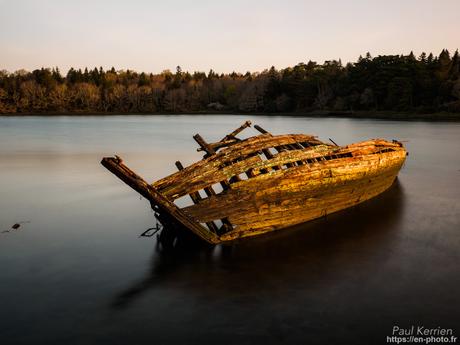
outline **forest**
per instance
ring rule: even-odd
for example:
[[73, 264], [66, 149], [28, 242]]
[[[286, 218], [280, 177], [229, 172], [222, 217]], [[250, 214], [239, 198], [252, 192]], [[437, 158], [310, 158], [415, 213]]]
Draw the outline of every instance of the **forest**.
[[220, 74], [213, 71], [186, 73], [178, 66], [174, 72], [166, 70], [158, 74], [139, 73], [134, 71], [97, 68], [80, 70], [72, 68], [64, 75], [56, 68], [43, 68], [32, 71], [19, 70], [15, 72], [0, 71], [0, 114], [53, 114], [182, 113], [209, 112], [242, 113], [300, 113], [323, 112], [340, 113], [392, 111], [396, 112], [435, 113], [439, 112], [460, 113], [460, 60], [458, 50], [452, 55], [445, 49], [437, 56], [423, 53], [417, 58], [412, 52], [408, 55], [390, 55], [373, 57], [368, 53], [353, 63], [342, 64], [340, 60], [325, 61], [322, 65], [312, 61], [278, 70], [273, 67], [261, 72]]

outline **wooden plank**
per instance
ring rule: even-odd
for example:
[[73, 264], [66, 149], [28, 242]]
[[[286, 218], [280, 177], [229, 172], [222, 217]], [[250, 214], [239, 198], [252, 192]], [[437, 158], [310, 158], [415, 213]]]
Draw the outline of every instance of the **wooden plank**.
[[[230, 139], [230, 140], [215, 142], [217, 143], [213, 143], [207, 144], [215, 151], [216, 151], [221, 148], [229, 146], [237, 143], [241, 141], [239, 140], [235, 138], [236, 139]], [[201, 146], [198, 150], [198, 151], [202, 151], [202, 150]]]
[[[210, 230], [217, 234], [220, 232], [222, 232], [213, 221], [209, 221], [211, 222], [206, 222], [206, 224]], [[203, 200], [198, 192], [193, 192], [195, 193], [190, 193], [190, 197], [191, 197], [194, 204], [198, 204], [199, 202]], [[221, 219], [223, 226], [226, 230], [231, 229], [233, 229], [233, 226], [227, 218], [223, 218], [225, 219]], [[215, 196], [216, 194], [212, 187], [208, 187], [206, 188], [205, 189], [205, 193], [209, 196]], [[180, 161], [176, 161], [176, 165], [179, 170], [183, 170], [184, 168], [181, 162]]]
[[153, 187], [145, 181], [138, 175], [126, 166], [120, 158], [110, 157], [106, 157], [102, 159], [101, 164], [144, 197], [151, 202], [152, 206], [163, 217], [169, 218], [175, 222], [189, 229], [202, 239], [210, 243], [218, 243], [219, 241], [218, 237], [213, 233], [199, 224], [193, 221], [180, 209], [166, 198]]
[[[324, 168], [325, 168], [324, 164], [328, 164], [329, 169], [340, 168], [346, 165], [346, 169], [354, 167], [352, 165], [368, 164], [359, 157], [353, 158], [345, 158], [333, 161], [327, 161], [320, 163], [313, 163], [308, 166], [303, 166], [303, 169], [309, 169], [311, 174], [318, 171], [325, 172]], [[280, 161], [277, 161], [278, 157], [277, 157], [272, 161], [254, 162], [253, 166], [256, 171], [262, 171], [262, 169], [288, 161], [294, 161], [308, 157], [312, 157], [309, 153], [289, 151], [290, 152], [284, 152], [279, 156], [284, 155], [284, 157], [280, 157]], [[263, 179], [267, 179], [278, 183], [275, 176], [272, 173], [268, 175], [258, 175], [256, 179], [252, 178], [248, 181], [242, 181], [243, 186], [240, 187], [238, 183], [232, 185], [232, 188], [246, 188], [247, 193], [251, 193], [252, 188], [257, 189], [259, 184], [262, 183]], [[294, 180], [302, 176], [304, 170], [299, 170], [291, 168], [277, 174], [279, 179], [286, 181], [290, 178]], [[379, 157], [372, 157], [369, 159], [376, 159]], [[238, 171], [237, 166], [235, 166], [235, 171]], [[310, 175], [309, 179], [312, 179], [312, 175]], [[228, 174], [231, 175], [232, 171]], [[287, 157], [290, 160], [286, 160]]]
[[264, 134], [268, 134], [272, 135], [270, 133], [258, 125], [254, 125], [254, 128], [260, 132], [260, 133]]
[[329, 139], [335, 146], [339, 146], [335, 141], [330, 138]]
[[[175, 198], [180, 197], [188, 193], [188, 191], [196, 191], [204, 188], [204, 186], [217, 183], [225, 179], [229, 179], [233, 177], [246, 172], [250, 169], [255, 169], [258, 171], [267, 172], [272, 169], [276, 170], [280, 170], [282, 165], [294, 166], [293, 162], [304, 159], [321, 156], [321, 150], [319, 145], [308, 149], [288, 151], [284, 151], [274, 156], [268, 150], [264, 150], [264, 154], [270, 159], [264, 161], [258, 156], [251, 156], [246, 159], [222, 168], [215, 164], [199, 174], [193, 171], [189, 176], [178, 179], [174, 185], [170, 182], [171, 187], [163, 187], [155, 185], [165, 196]], [[318, 150], [315, 152], [309, 153], [309, 150]], [[324, 149], [330, 148], [323, 145]]]
[[[243, 130], [251, 125], [251, 121], [246, 121], [239, 127], [219, 141], [214, 143], [211, 143], [207, 144], [209, 149], [210, 148], [215, 151], [216, 151], [221, 148], [230, 146], [237, 143], [241, 141], [240, 139], [236, 138], [236, 135], [240, 133]], [[200, 144], [200, 149], [199, 147], [198, 151], [202, 151], [204, 150], [202, 146]], [[201, 139], [197, 138], [202, 142], [202, 137]]]
[[235, 224], [239, 226], [243, 225], [250, 226], [255, 228], [263, 226], [266, 222], [273, 221], [281, 223], [284, 221], [281, 217], [287, 212], [298, 218], [302, 218], [305, 213], [316, 208], [325, 209], [329, 207], [328, 202], [338, 204], [343, 202], [353, 204], [358, 202], [370, 194], [375, 190], [379, 190], [390, 179], [394, 179], [397, 174], [398, 170], [394, 170], [389, 173], [348, 183], [330, 186], [326, 185], [322, 189], [318, 189], [312, 193], [306, 192], [288, 193], [284, 199], [267, 198], [259, 205], [259, 209], [254, 212], [247, 212], [245, 215], [237, 214], [229, 219]]
[[229, 134], [224, 137], [224, 138], [220, 140], [220, 142], [224, 142], [228, 140], [234, 139], [237, 134], [238, 134], [246, 128], [251, 126], [251, 121], [247, 120], [249, 121], [246, 121], [239, 127]]
[[[376, 147], [374, 145], [368, 146], [362, 146], [358, 145], [347, 148], [339, 148], [328, 145], [319, 145], [308, 148], [310, 149], [286, 151], [279, 153], [270, 160], [262, 161], [259, 156], [254, 156], [242, 161], [223, 168], [214, 162], [198, 172], [192, 170], [188, 176], [184, 176], [179, 180], [174, 180], [175, 184], [170, 183], [171, 187], [162, 188], [158, 187], [159, 191], [167, 197], [174, 199], [189, 193], [203, 189], [208, 186], [231, 178], [252, 169], [252, 174], [256, 175], [261, 172], [265, 172], [274, 166], [279, 166], [304, 160], [316, 160], [324, 156], [334, 154], [351, 154], [360, 155], [373, 153]], [[326, 160], [322, 162], [310, 164], [310, 168], [314, 168], [313, 164], [325, 164]], [[339, 165], [348, 164], [350, 163], [340, 159]], [[231, 185], [233, 189], [240, 181]], [[245, 180], [240, 183], [247, 183]], [[317, 169], [322, 166], [318, 166]]]
[[342, 152], [337, 148], [326, 145], [318, 145], [307, 149], [297, 150], [291, 150], [283, 151], [274, 156], [268, 152], [267, 156], [272, 158], [263, 162], [259, 156], [253, 156], [229, 166], [228, 167], [209, 169], [200, 175], [192, 176], [177, 182], [174, 186], [168, 188], [158, 189], [166, 196], [172, 198], [177, 198], [189, 193], [200, 190], [209, 185], [214, 184], [226, 179], [231, 179], [233, 183], [238, 181], [238, 178], [232, 179], [235, 176], [246, 172], [252, 168], [251, 174], [265, 173], [272, 169], [276, 170], [280, 170], [282, 165], [293, 167], [295, 162], [310, 159], [320, 158], [325, 155], [329, 155], [333, 153], [339, 154], [350, 153], [350, 150], [345, 150]]
[[217, 169], [224, 164], [228, 164], [239, 157], [243, 157], [262, 150], [262, 149], [300, 141], [311, 141], [315, 143], [322, 143], [310, 136], [300, 135], [283, 135], [271, 137], [272, 136], [261, 135], [249, 138], [239, 143], [224, 149], [219, 152], [193, 164], [181, 171], [159, 180], [152, 184], [156, 188], [161, 189], [174, 184], [178, 181], [195, 176], [197, 176], [210, 169]]
[[[236, 226], [234, 232], [237, 232], [249, 230], [255, 234], [261, 229], [267, 228], [271, 229], [280, 228], [290, 225], [301, 223], [317, 217], [326, 215], [338, 210], [354, 205], [378, 194], [390, 186], [397, 173], [378, 184], [368, 184], [374, 187], [373, 191], [362, 186], [360, 188], [364, 195], [358, 195], [354, 198], [350, 198], [350, 193], [349, 186], [345, 185], [339, 199], [335, 193], [341, 190], [331, 189], [322, 196], [314, 199], [308, 200], [302, 205], [296, 208], [287, 208], [283, 209], [281, 204], [280, 209], [268, 208], [264, 209], [267, 214], [257, 214], [249, 215], [239, 220], [231, 217], [230, 219]], [[225, 240], [225, 238], [220, 239]]]
[[315, 201], [310, 204], [306, 204], [304, 208], [282, 212], [275, 212], [276, 218], [269, 219], [263, 222], [248, 223], [238, 226], [233, 230], [221, 236], [221, 241], [228, 241], [243, 237], [256, 235], [301, 223], [339, 211], [365, 201], [381, 193], [390, 187], [394, 181], [396, 174], [388, 178], [380, 183], [377, 188], [365, 190], [365, 194], [360, 199], [350, 199], [348, 193], [343, 193], [345, 194], [342, 200], [338, 201], [334, 194], [330, 194], [329, 197], [319, 201]]
[[[193, 138], [200, 146], [201, 150], [203, 150], [209, 155], [211, 155], [215, 154], [215, 150], [202, 138], [200, 134], [195, 134], [193, 137]], [[200, 149], [197, 150], [200, 151]]]
[[[170, 184], [174, 184], [178, 180], [184, 179], [194, 175], [200, 175], [205, 170], [212, 168], [219, 168], [223, 163], [227, 163], [233, 159], [259, 151], [264, 148], [275, 147], [283, 144], [297, 142], [307, 143], [309, 142], [316, 145], [324, 143], [317, 140], [312, 136], [304, 135], [283, 135], [274, 137], [261, 135], [256, 137], [249, 138], [212, 156], [197, 162], [185, 168], [182, 172], [178, 172], [153, 183], [155, 187], [160, 189], [165, 187]], [[347, 148], [356, 150], [364, 149], [385, 143], [383, 140], [371, 140], [346, 146], [343, 149]], [[396, 144], [392, 144], [395, 148], [400, 147]], [[302, 140], [303, 137], [307, 140]]]
[[[194, 204], [199, 204], [199, 203], [202, 199], [202, 198], [198, 192], [191, 192], [189, 195], [191, 198]], [[218, 228], [214, 222], [210, 221], [211, 222], [206, 222], [206, 224], [210, 230], [217, 234], [218, 230]], [[185, 169], [180, 161], [176, 161], [175, 164], [179, 171]]]
[[279, 172], [258, 176], [248, 181], [233, 185], [233, 189], [221, 197], [204, 200], [201, 209], [192, 207], [184, 208], [184, 212], [199, 220], [225, 217], [232, 217], [236, 214], [247, 215], [248, 210], [257, 206], [256, 200], [280, 200], [295, 197], [296, 193], [315, 193], [321, 188], [332, 188], [336, 185], [362, 180], [365, 176], [369, 178], [383, 174], [387, 170], [399, 169], [405, 157], [400, 155], [391, 160], [383, 161], [377, 156], [371, 157], [367, 160], [356, 160], [352, 165], [349, 161], [346, 167], [333, 161], [327, 161], [329, 169], [319, 166], [312, 170], [305, 166], [301, 166]]
[[[166, 197], [173, 199], [178, 198], [186, 194], [204, 189], [209, 186], [231, 178], [247, 170], [246, 165], [257, 164], [257, 161], [262, 161], [258, 155], [245, 161], [239, 162], [227, 167], [225, 167], [219, 170], [209, 170], [200, 175], [179, 181], [174, 185], [169, 188], [159, 189]], [[229, 189], [227, 185], [225, 189]]]

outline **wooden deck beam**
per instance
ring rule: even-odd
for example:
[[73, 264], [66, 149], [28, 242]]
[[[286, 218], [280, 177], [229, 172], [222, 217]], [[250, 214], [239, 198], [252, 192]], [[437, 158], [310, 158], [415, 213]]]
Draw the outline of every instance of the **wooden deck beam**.
[[145, 181], [138, 175], [126, 166], [119, 157], [104, 157], [100, 163], [129, 186], [135, 190], [150, 202], [157, 209], [155, 209], [164, 219], [167, 218], [189, 229], [198, 236], [209, 243], [219, 243], [220, 241], [217, 235], [189, 218], [184, 212], [171, 202], [156, 189]]
[[224, 138], [220, 140], [220, 142], [224, 142], [228, 140], [235, 139], [235, 136], [245, 129], [246, 128], [251, 126], [251, 121], [246, 121], [239, 127], [229, 134], [224, 137]]

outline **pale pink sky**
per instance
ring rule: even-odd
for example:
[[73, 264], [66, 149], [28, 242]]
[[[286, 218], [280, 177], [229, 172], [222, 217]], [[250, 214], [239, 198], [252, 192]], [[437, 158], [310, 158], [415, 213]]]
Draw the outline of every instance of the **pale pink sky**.
[[90, 1], [48, 0], [0, 0], [0, 68], [10, 71], [58, 66], [63, 72], [72, 66], [78, 68], [99, 66], [150, 72], [159, 72], [165, 69], [174, 70], [177, 65], [188, 71], [213, 69], [218, 72], [245, 71], [260, 71], [273, 65], [281, 68], [312, 60], [319, 62], [341, 58], [343, 62], [354, 61], [369, 50], [373, 56], [381, 54], [407, 54], [412, 50], [417, 56], [423, 51], [438, 54], [444, 47], [452, 51], [460, 47], [460, 0], [454, 0], [304, 1], [262, 1], [240, 0], [224, 1], [186, 0], [150, 1], [144, 0], [116, 1], [94, 0]]

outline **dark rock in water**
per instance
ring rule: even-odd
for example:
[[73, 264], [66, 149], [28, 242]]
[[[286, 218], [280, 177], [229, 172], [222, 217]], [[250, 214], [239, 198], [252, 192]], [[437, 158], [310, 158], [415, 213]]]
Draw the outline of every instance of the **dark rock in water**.
[[28, 223], [30, 223], [30, 221], [25, 221], [21, 222], [13, 224], [9, 230], [5, 230], [0, 233], [5, 233], [15, 230], [19, 229], [21, 226], [21, 224]]

